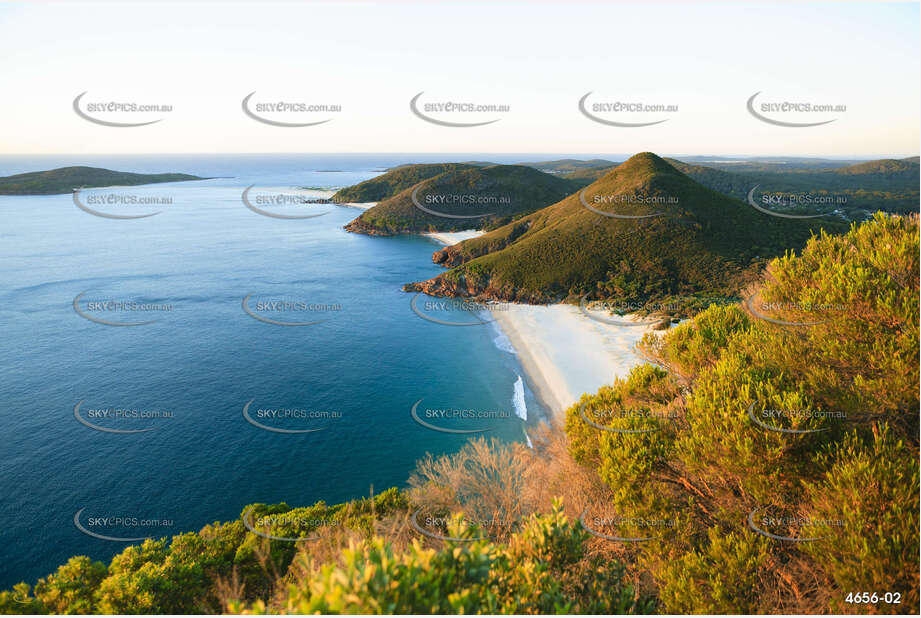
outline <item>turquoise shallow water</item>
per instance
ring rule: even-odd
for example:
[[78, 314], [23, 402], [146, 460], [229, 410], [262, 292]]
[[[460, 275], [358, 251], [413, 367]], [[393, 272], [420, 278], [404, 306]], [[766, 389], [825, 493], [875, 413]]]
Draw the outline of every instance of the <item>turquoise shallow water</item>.
[[[381, 168], [422, 158], [417, 156], [231, 156], [0, 158], [0, 175], [80, 163], [139, 172], [179, 171], [225, 179], [84, 192], [80, 196], [117, 194], [170, 201], [157, 216], [132, 221], [93, 217], [75, 206], [70, 195], [0, 198], [0, 351], [4, 360], [0, 374], [0, 494], [0, 587], [43, 576], [76, 553], [107, 561], [127, 543], [96, 538], [78, 530], [73, 517], [87, 530], [116, 538], [167, 536], [238, 516], [247, 503], [285, 501], [292, 505], [340, 501], [404, 483], [416, 460], [426, 454], [456, 451], [467, 438], [426, 429], [410, 417], [411, 406], [422, 398], [419, 408], [504, 412], [484, 420], [428, 420], [451, 428], [489, 428], [483, 435], [518, 441], [545, 415], [524, 382], [524, 406], [512, 402], [521, 369], [492, 326], [448, 327], [418, 318], [400, 285], [438, 273], [429, 256], [439, 245], [424, 237], [377, 238], [348, 234], [341, 228], [360, 211], [335, 205], [310, 205], [326, 215], [301, 221], [261, 217], [243, 206], [242, 188], [337, 187], [371, 177]], [[139, 313], [96, 311], [90, 303], [106, 301], [146, 303], [171, 309]], [[320, 321], [310, 326], [284, 327], [257, 320], [243, 312], [242, 298], [251, 294], [249, 306], [258, 315], [279, 321]], [[327, 306], [326, 311], [269, 311], [275, 299]], [[83, 292], [77, 307], [88, 316], [115, 321], [156, 321], [129, 328], [103, 325], [77, 314], [72, 301]], [[246, 421], [242, 407], [251, 399], [250, 418], [260, 424], [284, 430], [323, 429], [308, 433], [271, 432]], [[464, 311], [439, 312], [438, 318], [469, 323]], [[80, 401], [79, 416], [97, 427], [137, 433], [102, 432], [76, 420], [73, 408]], [[148, 418], [110, 417], [115, 409], [137, 411]], [[150, 212], [146, 205], [121, 209], [101, 204], [111, 212]], [[272, 417], [267, 411], [288, 411], [288, 418]], [[527, 422], [518, 416], [526, 405]]]

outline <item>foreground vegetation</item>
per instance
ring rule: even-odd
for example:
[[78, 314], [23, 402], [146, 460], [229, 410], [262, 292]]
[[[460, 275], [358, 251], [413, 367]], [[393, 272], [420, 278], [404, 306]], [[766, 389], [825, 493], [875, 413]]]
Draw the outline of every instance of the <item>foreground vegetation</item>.
[[[32, 587], [24, 583], [0, 594], [0, 611], [12, 613], [572, 613], [916, 613], [919, 608], [919, 396], [919, 217], [878, 216], [837, 236], [822, 234], [810, 240], [799, 255], [787, 254], [770, 262], [748, 305], [714, 306], [663, 334], [644, 338], [641, 348], [650, 361], [566, 410], [566, 435], [553, 430], [535, 438], [535, 451], [520, 445], [474, 440], [458, 453], [420, 461], [406, 488], [335, 506], [252, 505], [258, 535], [241, 521], [209, 525], [199, 531], [128, 547], [107, 565], [77, 556]], [[418, 513], [437, 516], [420, 533]], [[271, 539], [315, 536], [320, 538], [297, 543]]]
[[[918, 608], [918, 351], [918, 219], [878, 217], [843, 236], [822, 236], [809, 242], [799, 257], [787, 256], [772, 262], [758, 294], [772, 308], [770, 317], [811, 326], [787, 326], [769, 322], [736, 306], [713, 307], [664, 336], [646, 338], [642, 348], [656, 364], [636, 368], [628, 378], [583, 399], [587, 416], [621, 429], [655, 429], [646, 433], [617, 434], [587, 425], [577, 406], [568, 411], [567, 427], [575, 460], [598, 471], [611, 492], [604, 506], [624, 517], [675, 520], [677, 525], [652, 541], [623, 550], [628, 561], [656, 592], [663, 609], [675, 613], [860, 612], [910, 613]], [[848, 592], [899, 592], [900, 603], [847, 604]], [[794, 540], [779, 540], [757, 533], [746, 521], [759, 508], [755, 524], [766, 532]], [[647, 415], [617, 415], [609, 410], [646, 409]], [[775, 429], [755, 424], [753, 416]]]

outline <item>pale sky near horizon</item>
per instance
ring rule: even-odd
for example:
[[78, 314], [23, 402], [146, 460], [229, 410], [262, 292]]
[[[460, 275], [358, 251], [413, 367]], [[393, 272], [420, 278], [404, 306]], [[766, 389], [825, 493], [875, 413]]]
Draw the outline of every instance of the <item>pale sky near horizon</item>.
[[[623, 153], [646, 151], [675, 154], [825, 156], [848, 158], [905, 157], [919, 154], [921, 94], [921, 53], [918, 3], [658, 2], [447, 2], [155, 3], [0, 3], [0, 132], [1, 154], [66, 153], [410, 152]], [[332, 122], [312, 127], [282, 128], [256, 122], [241, 112], [241, 99], [253, 90], [266, 99], [341, 104]], [[422, 121], [411, 113], [408, 101], [422, 90], [434, 100], [498, 103], [511, 107], [495, 124], [469, 128], [445, 127]], [[173, 108], [159, 124], [115, 129], [88, 122], [73, 112], [72, 101], [85, 90], [87, 99], [169, 104]], [[599, 101], [638, 101], [679, 106], [664, 123], [646, 127], [617, 128], [593, 122], [578, 112], [577, 101], [590, 90]], [[746, 100], [757, 91], [768, 101], [806, 101], [847, 105], [846, 112], [813, 116], [836, 121], [819, 127], [788, 128], [757, 121], [746, 109]]]

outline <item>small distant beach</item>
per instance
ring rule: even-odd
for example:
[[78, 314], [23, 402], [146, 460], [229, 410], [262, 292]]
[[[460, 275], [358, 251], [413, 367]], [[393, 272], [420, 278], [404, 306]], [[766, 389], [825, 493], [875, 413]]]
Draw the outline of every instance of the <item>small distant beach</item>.
[[360, 209], [365, 210], [369, 209], [377, 205], [377, 202], [347, 202], [343, 203], [338, 203], [338, 205], [343, 206], [356, 208]]
[[465, 230], [458, 232], [445, 232], [425, 233], [423, 235], [433, 239], [442, 244], [448, 246], [456, 244], [468, 239], [475, 238], [483, 234], [484, 232], [480, 230]]

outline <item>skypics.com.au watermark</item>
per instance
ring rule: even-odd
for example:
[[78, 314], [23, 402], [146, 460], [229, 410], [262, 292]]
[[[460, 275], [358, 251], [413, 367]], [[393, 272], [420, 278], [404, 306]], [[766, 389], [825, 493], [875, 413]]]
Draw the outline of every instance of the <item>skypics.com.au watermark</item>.
[[85, 203], [90, 206], [126, 206], [149, 205], [171, 205], [174, 200], [170, 197], [154, 196], [117, 193], [90, 193], [85, 196]]
[[332, 200], [325, 198], [308, 198], [298, 195], [281, 193], [283, 194], [265, 195], [257, 195], [252, 201], [255, 205], [262, 206], [284, 206], [310, 204], [333, 204]]
[[440, 126], [455, 128], [467, 128], [483, 126], [495, 123], [502, 119], [503, 115], [510, 112], [511, 106], [503, 103], [450, 99], [423, 99], [424, 91], [415, 95], [410, 101], [410, 111], [417, 117], [426, 122]]
[[[846, 527], [846, 523], [842, 519], [824, 518], [818, 518], [806, 515], [785, 512], [787, 509], [780, 508], [771, 510], [767, 507], [759, 507], [750, 512], [747, 519], [749, 528], [755, 532], [772, 540], [798, 543], [819, 541], [828, 536], [836, 529], [842, 529]], [[811, 534], [821, 534], [821, 536], [805, 536]]]
[[145, 210], [152, 206], [173, 205], [173, 198], [166, 196], [143, 195], [118, 192], [103, 193], [96, 191], [88, 191], [80, 189], [74, 189], [72, 196], [74, 204], [82, 211], [101, 218], [123, 220], [141, 219], [158, 215], [162, 211], [127, 214], [134, 208], [141, 208]]
[[616, 205], [621, 204], [632, 205], [636, 204], [641, 205], [675, 205], [679, 204], [679, 198], [672, 196], [648, 196], [629, 194], [614, 194], [610, 195], [596, 195], [592, 197], [592, 203], [598, 205], [606, 205], [611, 204]]
[[672, 103], [668, 103], [621, 99], [588, 101], [593, 92], [588, 92], [579, 99], [578, 108], [583, 115], [594, 122], [608, 126], [623, 128], [636, 128], [652, 126], [664, 123], [679, 112], [679, 105]]
[[643, 516], [632, 517], [614, 516], [588, 516], [590, 509], [586, 508], [581, 514], [579, 520], [582, 527], [593, 536], [617, 543], [634, 543], [650, 541], [675, 531], [679, 524], [678, 520]]
[[[144, 517], [131, 513], [108, 514], [83, 517], [86, 506], [76, 512], [73, 519], [75, 527], [81, 532], [87, 535], [98, 539], [116, 542], [140, 542], [151, 538], [155, 535], [163, 534], [162, 530], [173, 527], [175, 521], [170, 518], [158, 518]], [[144, 537], [135, 535], [147, 533]], [[133, 533], [135, 536], [125, 536]]]
[[[521, 519], [516, 517], [509, 518], [492, 515], [477, 517], [469, 514], [447, 515], [429, 513], [423, 508], [412, 513], [410, 520], [412, 527], [418, 532], [430, 538], [442, 541], [459, 542], [472, 542], [490, 539], [490, 533], [509, 532], [520, 526]], [[467, 536], [451, 536], [449, 531], [453, 528], [466, 531]]]
[[[342, 411], [299, 407], [273, 406], [261, 405], [253, 407], [255, 399], [251, 399], [242, 407], [242, 416], [249, 424], [266, 431], [285, 434], [303, 434], [317, 432], [328, 428], [327, 421], [337, 421], [343, 419]], [[322, 421], [318, 426], [317, 421]]]
[[[414, 314], [427, 321], [438, 324], [452, 326], [480, 326], [494, 321], [494, 319], [484, 317], [480, 314], [489, 314], [495, 312], [506, 312], [510, 309], [508, 303], [493, 302], [485, 303], [467, 299], [444, 299], [434, 300], [427, 297], [423, 300], [419, 301], [422, 291], [412, 297], [410, 301], [410, 307]], [[463, 321], [453, 319], [461, 311], [473, 316], [473, 320]]]
[[[598, 430], [614, 433], [635, 434], [651, 433], [659, 430], [659, 420], [673, 421], [679, 417], [676, 411], [654, 411], [647, 408], [606, 408], [599, 410], [586, 410], [588, 402], [580, 405], [580, 416], [585, 423]], [[603, 421], [630, 421], [630, 424], [635, 424], [639, 421], [655, 421], [654, 426], [638, 428], [634, 427], [624, 428], [613, 426]], [[649, 425], [649, 422], [641, 422], [640, 425]]]
[[[117, 100], [100, 98], [96, 99], [88, 98], [83, 100], [88, 91], [85, 91], [75, 97], [72, 103], [73, 110], [81, 118], [91, 123], [107, 127], [122, 128], [140, 127], [154, 124], [163, 120], [163, 115], [173, 112], [172, 104], [143, 102], [121, 99]], [[140, 116], [143, 120], [134, 120]]]
[[429, 311], [475, 311], [504, 312], [509, 311], [509, 307], [507, 303], [485, 303], [470, 299], [447, 299], [443, 300], [426, 300], [421, 303], [424, 310]]
[[668, 214], [663, 210], [657, 210], [651, 213], [635, 215], [616, 212], [616, 208], [643, 206], [649, 206], [662, 207], [679, 205], [680, 201], [677, 196], [659, 195], [613, 194], [599, 194], [587, 197], [587, 189], [583, 189], [579, 194], [579, 200], [583, 207], [594, 213], [608, 218], [636, 220], [658, 217]]
[[771, 408], [761, 408], [759, 412], [755, 410], [756, 403], [752, 402], [748, 409], [748, 416], [754, 423], [764, 429], [775, 432], [799, 435], [827, 431], [829, 428], [805, 429], [792, 429], [777, 426], [777, 422], [785, 420], [789, 423], [802, 424], [810, 421], [845, 420], [848, 415], [842, 410], [818, 410], [800, 409], [790, 410]]
[[760, 121], [771, 125], [789, 128], [800, 128], [815, 127], [835, 122], [842, 114], [847, 112], [846, 104], [811, 101], [800, 99], [788, 99], [784, 98], [774, 99], [764, 97], [758, 98], [763, 93], [759, 91], [749, 97], [746, 103], [746, 108], [751, 115]]
[[[242, 298], [242, 309], [247, 315], [260, 322], [280, 326], [306, 326], [318, 324], [343, 311], [342, 305], [338, 303], [317, 303], [301, 299], [270, 297], [256, 297], [251, 293]], [[302, 316], [321, 317], [321, 319], [303, 320], [295, 319]]]
[[161, 421], [174, 418], [174, 414], [171, 410], [130, 407], [103, 406], [93, 405], [83, 406], [86, 400], [80, 400], [75, 405], [73, 411], [74, 418], [83, 425], [97, 431], [116, 434], [128, 434], [143, 433], [154, 430]]
[[[312, 206], [320, 204], [332, 204], [331, 199], [310, 197], [303, 195], [280, 192], [259, 192], [251, 194], [256, 185], [250, 185], [241, 193], [241, 200], [245, 207], [259, 215], [275, 219], [290, 220], [299, 220], [316, 218], [327, 214], [331, 211], [317, 212], [310, 212]], [[298, 212], [294, 214], [284, 211], [291, 209]], [[304, 212], [306, 206], [308, 211]]]
[[630, 408], [628, 409], [611, 409], [593, 410], [588, 413], [593, 419], [602, 421], [614, 419], [675, 419], [679, 417], [676, 411], [660, 412], [654, 411], [644, 408]]
[[82, 292], [74, 298], [72, 303], [74, 311], [81, 317], [98, 324], [121, 327], [145, 325], [155, 323], [158, 319], [135, 320], [117, 319], [117, 318], [130, 315], [140, 317], [146, 317], [158, 314], [171, 313], [174, 307], [172, 303], [143, 302], [134, 300], [122, 299], [101, 299], [82, 301], [86, 308], [81, 307], [81, 302], [86, 292]]
[[[485, 195], [454, 193], [439, 193], [420, 196], [418, 186], [411, 194], [411, 201], [416, 208], [425, 213], [442, 218], [457, 219], [476, 219], [493, 215], [495, 207], [507, 207], [513, 202], [509, 195]], [[457, 210], [454, 212], [447, 212], [452, 208]], [[463, 212], [467, 214], [457, 214]]]
[[[580, 310], [587, 318], [607, 324], [619, 326], [646, 326], [659, 323], [665, 318], [661, 317], [624, 319], [624, 316], [636, 314], [641, 315], [657, 314], [662, 315], [676, 314], [683, 311], [688, 307], [686, 303], [675, 301], [665, 303], [656, 301], [638, 302], [603, 300], [589, 301], [587, 293], [580, 298]], [[609, 317], [613, 314], [620, 317]]]
[[[758, 292], [742, 300], [747, 311], [759, 319], [776, 325], [797, 327], [821, 325], [829, 320], [827, 316], [842, 315], [848, 310], [846, 305], [839, 303], [815, 303], [796, 301], [761, 301], [758, 294]], [[784, 320], [772, 315], [807, 316], [811, 318], [824, 318], [824, 319], [794, 320]]]
[[[315, 540], [322, 538], [316, 532], [321, 529], [337, 527], [342, 525], [339, 519], [324, 517], [313, 517], [294, 515], [290, 513], [278, 514], [268, 514], [257, 516], [253, 514], [254, 507], [249, 507], [241, 516], [244, 526], [251, 532], [261, 537], [271, 540], [289, 542], [299, 542]], [[282, 534], [291, 534], [299, 532], [299, 536], [282, 536]]]
[[321, 125], [332, 121], [336, 115], [342, 113], [342, 104], [327, 102], [312, 102], [283, 98], [277, 99], [254, 100], [255, 90], [244, 97], [241, 103], [243, 113], [248, 117], [260, 123], [276, 127], [287, 128], [300, 128]]
[[[748, 193], [747, 202], [758, 211], [774, 217], [792, 219], [809, 219], [829, 216], [836, 214], [835, 209], [845, 206], [848, 200], [847, 195], [838, 195], [825, 192], [784, 192], [762, 193], [759, 198], [754, 195], [760, 185], [755, 185]], [[805, 211], [813, 214], [792, 214]], [[824, 212], [815, 213], [816, 208]]]
[[481, 422], [511, 419], [514, 415], [510, 410], [494, 409], [442, 407], [434, 408], [429, 407], [419, 408], [423, 399], [419, 399], [412, 406], [410, 410], [411, 418], [417, 423], [427, 429], [443, 433], [456, 434], [471, 434], [489, 431], [492, 427], [484, 427], [478, 423], [477, 427], [469, 428], [452, 421], [465, 421], [472, 420]]
[[713, 305], [723, 306], [735, 304], [735, 300], [724, 297], [695, 297], [687, 296], [673, 297], [666, 301], [628, 301], [600, 299], [596, 300], [588, 300], [589, 293], [580, 298], [579, 308], [583, 315], [595, 321], [610, 325], [627, 327], [648, 326], [674, 321], [670, 316], [681, 316], [696, 308], [703, 309]]

